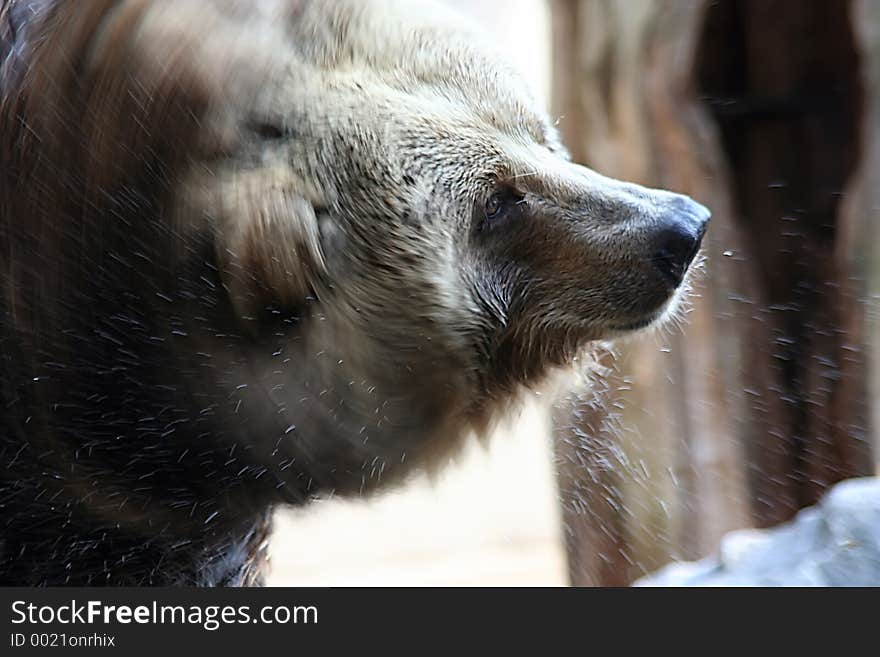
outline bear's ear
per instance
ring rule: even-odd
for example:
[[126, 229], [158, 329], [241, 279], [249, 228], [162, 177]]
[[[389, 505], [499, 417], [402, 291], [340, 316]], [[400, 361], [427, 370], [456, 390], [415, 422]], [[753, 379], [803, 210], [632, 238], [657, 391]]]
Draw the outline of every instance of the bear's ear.
[[284, 171], [260, 169], [235, 175], [221, 184], [216, 230], [217, 257], [223, 280], [239, 319], [248, 321], [258, 316], [268, 307], [301, 308], [314, 293], [314, 283], [324, 272], [324, 259], [320, 247], [318, 222], [315, 211], [315, 195]]

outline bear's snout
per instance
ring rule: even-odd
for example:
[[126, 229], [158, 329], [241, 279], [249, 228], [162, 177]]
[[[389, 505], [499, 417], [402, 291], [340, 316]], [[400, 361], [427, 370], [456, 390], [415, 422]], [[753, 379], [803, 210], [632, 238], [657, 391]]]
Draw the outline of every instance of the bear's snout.
[[707, 208], [685, 196], [677, 196], [663, 213], [654, 241], [655, 248], [652, 261], [667, 283], [673, 288], [678, 287], [684, 278], [686, 272], [698, 252], [711, 215]]

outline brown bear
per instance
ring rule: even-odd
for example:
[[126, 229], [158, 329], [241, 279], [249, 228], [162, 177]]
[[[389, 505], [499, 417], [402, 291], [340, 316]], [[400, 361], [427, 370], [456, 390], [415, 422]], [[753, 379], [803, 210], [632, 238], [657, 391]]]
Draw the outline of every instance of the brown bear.
[[518, 76], [445, 11], [391, 0], [1, 0], [0, 33], [0, 579], [3, 584], [233, 585], [257, 582], [271, 508], [329, 494], [363, 495], [441, 461], [469, 435], [484, 433], [521, 395], [571, 363], [589, 344], [651, 325], [674, 311], [709, 218], [707, 209], [683, 196], [608, 179], [569, 160], [551, 123]]

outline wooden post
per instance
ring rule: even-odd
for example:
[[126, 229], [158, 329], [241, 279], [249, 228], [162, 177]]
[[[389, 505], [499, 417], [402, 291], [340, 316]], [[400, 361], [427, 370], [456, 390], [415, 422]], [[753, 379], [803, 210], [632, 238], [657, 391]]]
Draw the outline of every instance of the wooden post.
[[609, 175], [687, 193], [714, 210], [705, 250], [707, 260], [682, 332], [676, 327], [619, 346], [616, 366], [597, 389], [570, 395], [556, 415], [557, 461], [573, 584], [624, 584], [674, 558], [695, 558], [715, 549], [722, 533], [741, 526], [776, 524], [817, 499], [828, 485], [844, 478], [873, 472], [869, 386], [873, 376], [869, 337], [871, 276], [876, 279], [879, 163], [877, 152], [877, 50], [880, 13], [870, 2], [774, 0], [665, 1], [553, 0], [554, 110], [574, 159]]

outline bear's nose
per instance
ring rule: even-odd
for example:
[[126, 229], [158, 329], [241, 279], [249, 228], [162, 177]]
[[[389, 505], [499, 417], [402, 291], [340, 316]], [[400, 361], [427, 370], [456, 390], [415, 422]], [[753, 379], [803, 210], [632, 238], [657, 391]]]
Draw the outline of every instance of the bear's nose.
[[666, 282], [674, 288], [681, 284], [687, 270], [697, 253], [706, 230], [711, 214], [708, 209], [686, 197], [681, 196], [675, 198], [663, 215], [660, 226], [655, 238], [655, 250], [652, 260]]

